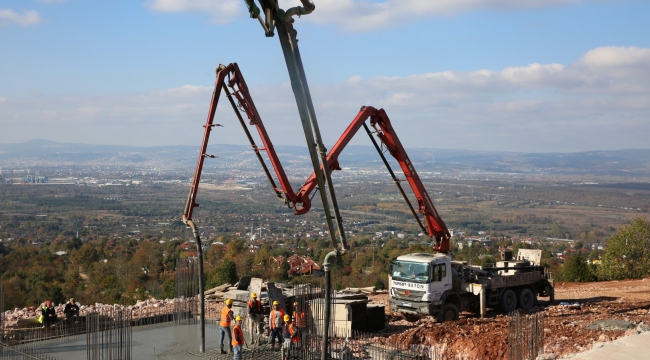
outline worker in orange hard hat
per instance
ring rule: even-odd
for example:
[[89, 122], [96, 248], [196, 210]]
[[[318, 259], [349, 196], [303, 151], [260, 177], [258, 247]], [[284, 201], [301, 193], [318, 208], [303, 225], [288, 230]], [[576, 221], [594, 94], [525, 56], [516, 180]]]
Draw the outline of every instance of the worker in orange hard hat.
[[282, 345], [283, 341], [282, 331], [283, 323], [283, 319], [285, 315], [284, 309], [279, 308], [279, 303], [277, 300], [272, 302], [273, 309], [270, 313], [269, 318], [269, 326], [271, 330], [271, 344], [272, 350], [275, 350], [275, 339], [277, 338]]
[[291, 349], [297, 345], [299, 341], [299, 331], [297, 327], [293, 324], [289, 315], [284, 315], [283, 319], [284, 319], [283, 333], [284, 341], [282, 347], [282, 360], [286, 360], [290, 359], [291, 353]]
[[232, 342], [231, 342], [233, 349], [233, 360], [241, 360], [242, 356], [242, 349], [245, 341], [241, 327], [242, 321], [242, 316], [236, 316], [235, 321], [235, 325], [232, 332]]
[[227, 299], [224, 306], [221, 311], [220, 328], [220, 348], [221, 354], [225, 354], [226, 352], [224, 349], [224, 338], [228, 336], [228, 343], [230, 347], [230, 352], [232, 352], [231, 336], [231, 332], [230, 328], [231, 324], [231, 320], [233, 319], [232, 304], [233, 303], [232, 299]]

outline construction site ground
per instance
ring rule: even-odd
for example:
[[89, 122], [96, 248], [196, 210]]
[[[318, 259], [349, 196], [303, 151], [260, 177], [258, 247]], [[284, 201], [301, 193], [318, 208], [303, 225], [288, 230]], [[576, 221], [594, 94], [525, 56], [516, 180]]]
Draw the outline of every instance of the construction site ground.
[[[567, 357], [593, 349], [591, 353], [595, 359], [597, 349], [604, 351], [618, 345], [608, 343], [620, 338], [638, 333], [635, 329], [627, 330], [588, 330], [588, 326], [600, 320], [617, 320], [636, 323], [650, 324], [650, 278], [646, 279], [587, 283], [555, 283], [556, 300], [553, 304], [541, 301], [532, 311], [544, 313], [544, 354], [555, 354], [558, 358]], [[481, 319], [478, 315], [471, 313], [461, 313], [460, 321], [439, 323], [431, 319], [422, 319], [412, 323], [394, 316], [377, 341], [388, 343], [436, 345], [448, 358], [475, 359], [508, 359], [508, 316], [496, 311], [488, 311], [486, 318]], [[388, 294], [371, 295], [372, 302], [388, 304]], [[637, 358], [650, 357], [650, 342], [643, 353], [639, 353]], [[647, 332], [634, 338], [648, 339]]]

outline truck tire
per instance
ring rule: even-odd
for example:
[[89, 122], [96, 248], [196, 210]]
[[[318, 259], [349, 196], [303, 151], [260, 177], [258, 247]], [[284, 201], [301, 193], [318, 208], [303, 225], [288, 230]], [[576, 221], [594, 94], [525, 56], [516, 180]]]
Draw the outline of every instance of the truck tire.
[[501, 297], [501, 307], [504, 312], [510, 312], [514, 311], [517, 307], [517, 297], [515, 293], [512, 289], [505, 289]]
[[438, 321], [441, 322], [458, 320], [459, 318], [459, 311], [456, 305], [452, 303], [446, 303], [443, 307], [441, 312], [439, 316], [438, 317]]
[[531, 309], [534, 305], [536, 299], [531, 289], [527, 287], [523, 287], [518, 291], [517, 296], [519, 307], [525, 310]]

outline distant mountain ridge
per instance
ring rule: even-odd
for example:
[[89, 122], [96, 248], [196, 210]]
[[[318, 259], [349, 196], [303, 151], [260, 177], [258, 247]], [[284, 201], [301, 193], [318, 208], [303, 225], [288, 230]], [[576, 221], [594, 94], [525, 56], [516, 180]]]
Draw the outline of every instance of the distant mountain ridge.
[[[408, 154], [419, 171], [526, 173], [615, 175], [650, 177], [650, 149], [581, 152], [577, 153], [527, 153], [421, 148], [407, 148]], [[116, 145], [102, 145], [63, 143], [39, 139], [35, 139], [24, 143], [0, 144], [0, 165], [7, 168], [73, 166], [85, 167], [90, 166], [156, 167], [160, 168], [177, 169], [194, 168], [200, 146], [165, 146], [143, 147]], [[345, 167], [379, 167], [382, 163], [373, 146], [359, 145], [351, 145], [344, 150], [340, 157], [340, 166]], [[220, 160], [214, 163], [229, 165], [251, 162], [251, 166], [258, 166], [250, 146], [242, 145], [214, 144], [209, 147], [208, 152], [218, 156]], [[274, 146], [286, 168], [290, 165], [310, 167], [307, 148], [298, 146], [281, 146]]]

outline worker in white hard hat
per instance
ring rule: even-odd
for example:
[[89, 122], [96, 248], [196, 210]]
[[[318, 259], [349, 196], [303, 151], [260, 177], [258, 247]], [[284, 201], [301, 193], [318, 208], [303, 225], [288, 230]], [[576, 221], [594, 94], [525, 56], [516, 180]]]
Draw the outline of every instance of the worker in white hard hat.
[[280, 344], [284, 343], [283, 342], [282, 329], [283, 331], [283, 319], [285, 314], [284, 309], [279, 308], [279, 303], [277, 300], [272, 302], [273, 309], [270, 313], [269, 318], [269, 326], [271, 330], [271, 344], [272, 350], [275, 350], [275, 339], [277, 338]]
[[233, 320], [232, 303], [233, 303], [232, 299], [227, 299], [224, 306], [221, 311], [220, 326], [220, 348], [221, 354], [225, 354], [226, 352], [224, 349], [224, 340], [227, 336], [228, 340], [228, 344], [230, 348], [230, 352], [232, 352], [231, 335], [231, 328], [230, 330], [231, 322], [232, 318]]

